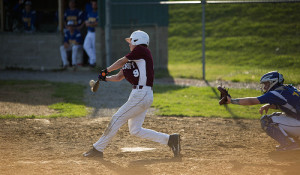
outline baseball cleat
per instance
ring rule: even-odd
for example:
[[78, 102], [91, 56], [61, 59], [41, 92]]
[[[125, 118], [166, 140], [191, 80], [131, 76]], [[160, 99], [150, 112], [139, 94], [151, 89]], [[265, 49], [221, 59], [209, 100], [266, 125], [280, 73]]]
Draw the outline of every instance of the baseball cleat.
[[285, 146], [280, 146], [282, 145], [276, 146], [278, 152], [279, 151], [289, 151], [296, 150], [300, 150], [300, 148], [298, 144], [299, 143], [294, 142], [290, 144]]
[[89, 151], [84, 153], [83, 156], [86, 157], [97, 157], [102, 159], [103, 157], [103, 152], [96, 150], [93, 146], [93, 148], [89, 150]]
[[180, 154], [181, 149], [180, 142], [180, 135], [178, 134], [173, 134], [171, 135], [170, 135], [168, 143], [168, 145], [171, 149], [173, 151], [174, 157], [178, 157]]

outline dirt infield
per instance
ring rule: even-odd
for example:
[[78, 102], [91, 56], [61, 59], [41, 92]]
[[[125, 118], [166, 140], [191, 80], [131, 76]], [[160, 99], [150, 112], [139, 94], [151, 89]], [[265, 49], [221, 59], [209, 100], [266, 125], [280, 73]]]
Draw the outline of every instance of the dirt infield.
[[[300, 174], [300, 152], [275, 152], [276, 143], [261, 130], [259, 120], [208, 118], [196, 117], [192, 118], [186, 117], [160, 117], [152, 114], [146, 117], [143, 127], [167, 133], [180, 133], [182, 137], [182, 158], [174, 158], [170, 150], [167, 146], [140, 139], [129, 135], [127, 124], [122, 127], [104, 152], [104, 160], [84, 158], [81, 154], [90, 149], [93, 143], [97, 141], [109, 122], [111, 114], [126, 101], [131, 87], [123, 84], [112, 84], [106, 83], [101, 87], [102, 91], [96, 94], [91, 94], [88, 87], [85, 93], [86, 101], [89, 107], [95, 109], [90, 116], [82, 118], [34, 119], [0, 119], [0, 174], [8, 175], [13, 174], [87, 174], [140, 175], [194, 175], [203, 174], [207, 175], [232, 174], [268, 174], [281, 175]], [[31, 102], [23, 101], [29, 99], [24, 94], [14, 93], [7, 89], [1, 89], [0, 98], [0, 111], [5, 111], [4, 107], [9, 108], [8, 112], [19, 111], [32, 112], [35, 108], [38, 112], [45, 111], [47, 105], [59, 101], [48, 96], [51, 91], [36, 92], [37, 96], [26, 92], [25, 94], [38, 97]], [[0, 79], [26, 79], [71, 82], [86, 84], [93, 74], [89, 73], [82, 73], [30, 72], [12, 72], [6, 71], [0, 73]], [[122, 152], [123, 148], [138, 148], [149, 148], [153, 150], [137, 152]], [[17, 110], [21, 107], [12, 108], [2, 103], [7, 103], [11, 105], [22, 104], [27, 110]], [[205, 86], [206, 82], [190, 81], [183, 84], [190, 83]], [[110, 100], [113, 93], [114, 101]], [[55, 101], [45, 101], [50, 98]], [[45, 107], [40, 107], [41, 101]], [[28, 108], [29, 103], [32, 108]]]
[[[25, 85], [18, 85], [13, 87], [9, 86], [0, 86], [0, 114], [3, 115], [31, 116], [32, 115], [38, 116], [40, 115], [47, 116], [57, 113], [57, 111], [48, 108], [49, 105], [56, 103], [62, 102], [63, 100], [59, 98], [55, 98], [50, 94], [53, 94], [54, 90], [49, 88], [44, 88], [50, 85], [44, 84], [46, 85], [41, 85], [40, 84], [38, 88], [37, 85], [32, 85], [29, 84]], [[22, 88], [21, 92], [18, 90]]]
[[[168, 147], [134, 137], [129, 135], [127, 126], [122, 127], [106, 150], [103, 161], [83, 157], [82, 153], [90, 148], [92, 144], [100, 137], [109, 121], [109, 117], [101, 118], [79, 118], [71, 119], [67, 118], [51, 119], [22, 119], [0, 120], [0, 174], [119, 174], [123, 175], [166, 174], [214, 174], [299, 174], [300, 166], [300, 152], [280, 153], [274, 151], [275, 142], [261, 131], [258, 120], [251, 120], [211, 118], [188, 118], [148, 116], [144, 124], [144, 128], [149, 128], [168, 133], [179, 132], [182, 136], [182, 158], [172, 158], [172, 153]], [[138, 152], [121, 152], [123, 147], [136, 147], [155, 148], [154, 150]]]

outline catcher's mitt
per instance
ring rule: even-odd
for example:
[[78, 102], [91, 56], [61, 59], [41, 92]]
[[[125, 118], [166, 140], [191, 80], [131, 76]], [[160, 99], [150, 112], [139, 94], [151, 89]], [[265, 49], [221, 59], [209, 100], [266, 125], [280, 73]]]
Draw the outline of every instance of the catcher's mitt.
[[220, 91], [220, 98], [219, 103], [220, 105], [227, 104], [227, 96], [231, 97], [229, 93], [228, 92], [229, 89], [226, 90], [224, 86], [223, 88], [220, 84], [217, 89]]

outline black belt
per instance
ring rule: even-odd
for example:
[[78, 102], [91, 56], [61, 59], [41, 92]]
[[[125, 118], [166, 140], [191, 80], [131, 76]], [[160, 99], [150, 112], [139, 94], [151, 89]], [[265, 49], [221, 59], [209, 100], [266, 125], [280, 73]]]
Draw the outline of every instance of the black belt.
[[140, 85], [133, 85], [132, 89], [143, 89], [144, 86]]
[[[144, 86], [142, 85], [134, 85], [133, 84], [132, 89], [143, 89]], [[152, 87], [151, 88], [152, 90]]]

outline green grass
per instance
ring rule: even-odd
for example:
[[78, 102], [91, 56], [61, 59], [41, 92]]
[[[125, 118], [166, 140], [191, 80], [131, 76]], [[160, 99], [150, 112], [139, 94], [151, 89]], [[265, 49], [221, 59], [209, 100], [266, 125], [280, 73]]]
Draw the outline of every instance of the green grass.
[[60, 113], [51, 115], [50, 117], [66, 117], [64, 116], [71, 117], [79, 117], [86, 116], [87, 114], [87, 108], [84, 103], [83, 101], [84, 95], [84, 90], [85, 86], [77, 84], [71, 83], [54, 83], [55, 87], [55, 92], [53, 95], [54, 97], [63, 98], [64, 102], [53, 104], [48, 107], [50, 108], [59, 111], [59, 112]]
[[[249, 66], [240, 66], [219, 64], [212, 64], [208, 63], [205, 68], [206, 70], [206, 80], [210, 81], [221, 80], [237, 82], [259, 82], [261, 76], [267, 72], [276, 70], [280, 72], [284, 75], [285, 82], [289, 84], [300, 84], [300, 69], [278, 68], [279, 69], [264, 68], [260, 68]], [[203, 75], [202, 74], [202, 63], [195, 63], [193, 64], [168, 64], [169, 73], [171, 76], [181, 78], [202, 79]]]
[[[206, 4], [206, 58], [207, 68], [206, 77], [210, 80], [215, 80], [220, 78], [231, 81], [256, 81], [259, 79], [254, 77], [260, 77], [265, 73], [271, 70], [275, 70], [282, 71], [287, 82], [299, 84], [300, 60], [300, 3], [268, 3], [264, 4]], [[202, 10], [201, 5], [175, 5], [169, 7], [169, 15], [170, 15], [168, 43], [169, 55], [169, 71], [171, 76], [178, 77], [202, 79], [202, 27], [201, 20]], [[243, 74], [243, 72], [249, 72], [249, 74]]]
[[[214, 87], [186, 87], [176, 86], [158, 85], [154, 85], [154, 100], [153, 107], [159, 109], [156, 115], [167, 116], [188, 116], [193, 117], [197, 116], [206, 117], [238, 118], [258, 119], [260, 115], [258, 112], [260, 105], [251, 106], [229, 105], [223, 105], [221, 106], [218, 104], [219, 96], [218, 90]], [[253, 97], [260, 96], [261, 92], [256, 90], [250, 89], [230, 89], [230, 92], [233, 98], [244, 97]]]
[[46, 90], [50, 88], [54, 89], [54, 93], [51, 95], [55, 98], [59, 98], [63, 99], [63, 102], [55, 103], [48, 106], [51, 109], [55, 109], [58, 113], [47, 116], [42, 116], [32, 115], [28, 116], [8, 115], [0, 115], [0, 118], [45, 118], [68, 117], [80, 117], [88, 115], [87, 108], [83, 101], [84, 86], [82, 85], [71, 83], [62, 83], [42, 81], [32, 81], [28, 80], [24, 81], [16, 80], [0, 80], [0, 86], [8, 86], [15, 90], [20, 92], [27, 93], [33, 90], [42, 88]]

